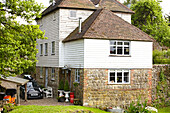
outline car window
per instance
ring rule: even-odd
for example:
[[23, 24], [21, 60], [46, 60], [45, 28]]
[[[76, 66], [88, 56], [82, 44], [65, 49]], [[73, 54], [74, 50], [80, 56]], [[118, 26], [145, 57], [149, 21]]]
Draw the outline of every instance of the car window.
[[28, 82], [27, 85], [28, 88], [33, 88], [32, 82]]

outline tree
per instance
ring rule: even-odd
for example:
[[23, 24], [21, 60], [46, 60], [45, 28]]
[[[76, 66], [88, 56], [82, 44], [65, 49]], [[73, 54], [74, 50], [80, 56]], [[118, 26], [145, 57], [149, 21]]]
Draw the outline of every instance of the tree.
[[[40, 12], [43, 7], [41, 4], [39, 5], [33, 0], [1, 0], [0, 3], [0, 75], [5, 77], [10, 76], [14, 76], [22, 73], [31, 66], [35, 64], [36, 60], [36, 55], [38, 51], [36, 48], [36, 38], [41, 39], [39, 38], [44, 39], [44, 34], [45, 33], [40, 30], [38, 25], [33, 25], [31, 24], [35, 17], [40, 17]], [[20, 24], [16, 21], [16, 17], [20, 17], [28, 23], [28, 25]]]
[[139, 0], [126, 0], [126, 2], [125, 0], [123, 4], [127, 6], [130, 4], [134, 4]]
[[131, 6], [131, 9], [136, 12], [132, 16], [132, 24], [139, 28], [143, 31], [155, 38], [156, 40], [157, 41], [162, 45], [170, 47], [170, 28], [165, 20], [162, 15], [162, 9], [159, 2], [155, 0], [141, 0]]

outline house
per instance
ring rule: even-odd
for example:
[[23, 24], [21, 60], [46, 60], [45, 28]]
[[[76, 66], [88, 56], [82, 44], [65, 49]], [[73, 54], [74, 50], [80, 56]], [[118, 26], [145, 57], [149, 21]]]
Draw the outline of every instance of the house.
[[[48, 7], [42, 14], [42, 18], [37, 20], [41, 30], [45, 30], [46, 34], [47, 40], [37, 39], [39, 52], [37, 56], [38, 61], [36, 65], [36, 78], [38, 82], [46, 87], [51, 86], [55, 92], [53, 93], [57, 94], [58, 85], [60, 80], [69, 80], [70, 91], [76, 91], [75, 96], [80, 99], [84, 106], [90, 106], [94, 107], [98, 106], [114, 106], [125, 107], [129, 105], [131, 101], [136, 101], [139, 97], [143, 100], [147, 99], [150, 103], [151, 99], [151, 91], [152, 83], [151, 85], [152, 71], [152, 51], [153, 39], [145, 33], [131, 24], [131, 16], [134, 12], [123, 5], [116, 0], [80, 0], [82, 1], [74, 0], [56, 0], [56, 3]], [[78, 83], [77, 88], [73, 84], [74, 82]]]

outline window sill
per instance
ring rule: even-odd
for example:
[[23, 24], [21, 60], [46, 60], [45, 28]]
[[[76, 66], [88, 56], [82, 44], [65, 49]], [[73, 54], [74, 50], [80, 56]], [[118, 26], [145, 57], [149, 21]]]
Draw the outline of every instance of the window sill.
[[43, 79], [43, 77], [40, 77], [40, 79]]
[[55, 81], [54, 77], [53, 79], [52, 77], [51, 81]]
[[39, 55], [42, 56], [44, 55]]
[[108, 85], [130, 85], [130, 83], [108, 83]]
[[53, 55], [55, 55], [55, 53], [50, 54]]
[[55, 21], [56, 21], [56, 17], [55, 19], [52, 20]]
[[47, 54], [43, 56], [49, 56]]
[[69, 19], [74, 20], [78, 20], [78, 18], [76, 17], [68, 17]]
[[131, 55], [114, 55], [110, 54], [109, 57], [131, 57]]

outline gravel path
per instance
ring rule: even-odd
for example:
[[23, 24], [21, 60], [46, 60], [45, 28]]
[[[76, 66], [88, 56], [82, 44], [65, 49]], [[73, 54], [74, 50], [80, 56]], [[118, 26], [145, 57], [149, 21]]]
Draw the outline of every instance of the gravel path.
[[45, 98], [43, 99], [36, 99], [28, 100], [26, 101], [21, 99], [21, 105], [34, 105], [47, 106], [63, 105], [65, 106], [72, 105], [74, 104], [62, 102], [57, 102], [59, 101], [55, 98]]

